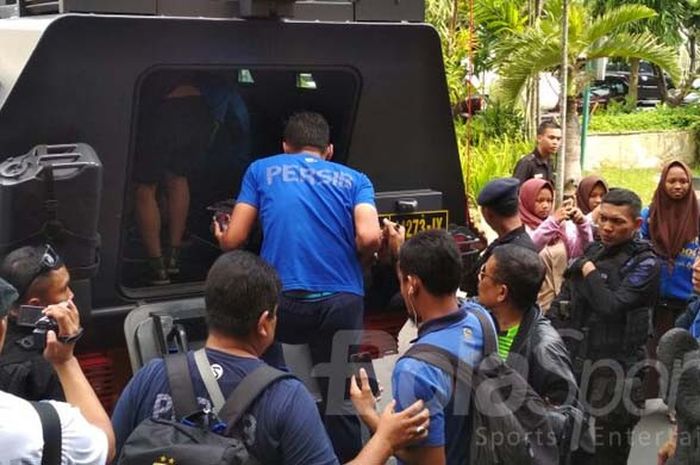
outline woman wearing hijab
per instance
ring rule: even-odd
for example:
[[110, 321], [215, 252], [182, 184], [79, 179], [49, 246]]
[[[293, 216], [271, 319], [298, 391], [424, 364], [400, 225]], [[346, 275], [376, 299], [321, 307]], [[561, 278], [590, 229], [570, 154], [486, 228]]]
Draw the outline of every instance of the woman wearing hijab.
[[[641, 230], [642, 237], [651, 241], [662, 261], [659, 300], [654, 310], [654, 337], [649, 347], [654, 356], [659, 338], [669, 329], [673, 327], [674, 321], [686, 307], [689, 299], [693, 294], [692, 277], [692, 268], [698, 249], [698, 235], [700, 231], [698, 203], [691, 184], [692, 174], [687, 165], [680, 161], [672, 161], [664, 167], [650, 206], [642, 211], [643, 224]], [[648, 395], [655, 396], [659, 386], [652, 380], [648, 388]]]
[[576, 191], [576, 202], [578, 207], [584, 215], [592, 220], [596, 220], [598, 207], [602, 202], [602, 198], [608, 191], [607, 183], [600, 177], [596, 175], [591, 175], [582, 179], [579, 184]]
[[531, 179], [522, 184], [520, 191], [519, 213], [528, 233], [539, 251], [545, 265], [546, 271], [544, 282], [538, 296], [538, 302], [543, 312], [547, 311], [554, 297], [559, 293], [563, 280], [563, 275], [569, 260], [581, 256], [586, 245], [592, 241], [591, 227], [580, 209], [575, 207], [571, 201], [565, 201], [562, 206], [553, 212], [554, 198], [554, 189], [551, 183], [542, 179]]
[[576, 202], [578, 207], [585, 216], [591, 227], [594, 240], [599, 240], [597, 229], [597, 225], [599, 206], [602, 202], [602, 198], [608, 191], [607, 183], [600, 177], [596, 175], [592, 175], [582, 179], [579, 184], [576, 191]]

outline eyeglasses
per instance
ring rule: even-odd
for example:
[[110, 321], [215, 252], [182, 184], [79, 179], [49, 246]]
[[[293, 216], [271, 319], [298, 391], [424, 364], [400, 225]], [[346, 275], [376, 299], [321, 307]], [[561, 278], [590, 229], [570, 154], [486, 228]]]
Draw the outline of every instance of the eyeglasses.
[[499, 282], [495, 277], [487, 273], [486, 272], [486, 265], [483, 265], [480, 269], [479, 273], [478, 274], [478, 280], [481, 281], [486, 277], [490, 278], [493, 281], [497, 283]]

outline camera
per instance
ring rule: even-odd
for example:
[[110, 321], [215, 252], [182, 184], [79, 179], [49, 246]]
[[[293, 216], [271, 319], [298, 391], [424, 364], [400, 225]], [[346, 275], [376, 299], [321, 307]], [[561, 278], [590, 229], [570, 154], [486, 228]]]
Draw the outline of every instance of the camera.
[[44, 307], [31, 305], [21, 305], [17, 319], [17, 325], [23, 327], [33, 328], [34, 343], [34, 347], [43, 349], [46, 344], [46, 336], [49, 331], [53, 331], [58, 335], [58, 325], [56, 320], [43, 314]]

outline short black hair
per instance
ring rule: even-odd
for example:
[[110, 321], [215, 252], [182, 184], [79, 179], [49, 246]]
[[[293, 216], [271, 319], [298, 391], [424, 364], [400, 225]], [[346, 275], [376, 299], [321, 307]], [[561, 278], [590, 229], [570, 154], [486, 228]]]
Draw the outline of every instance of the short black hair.
[[221, 255], [214, 263], [208, 273], [205, 286], [206, 317], [208, 328], [226, 336], [244, 338], [252, 333], [263, 311], [270, 311], [273, 316], [278, 302], [281, 286], [279, 278], [272, 266], [256, 255], [245, 251], [233, 251]]
[[490, 209], [492, 212], [501, 217], [508, 218], [520, 215], [518, 211], [519, 203], [517, 197], [514, 199], [505, 199], [496, 203], [483, 207]]
[[323, 151], [327, 149], [330, 143], [330, 128], [326, 120], [321, 114], [313, 112], [300, 112], [292, 115], [287, 122], [284, 131], [283, 139], [292, 148], [299, 151], [305, 147], [313, 147]]
[[491, 256], [495, 258], [494, 279], [508, 287], [508, 296], [512, 303], [518, 308], [524, 312], [535, 304], [545, 275], [545, 267], [538, 253], [528, 248], [512, 244], [505, 244], [494, 248]]
[[632, 219], [635, 220], [641, 216], [642, 203], [640, 197], [634, 192], [628, 189], [622, 188], [612, 188], [604, 196], [601, 203], [606, 203], [618, 206], [627, 206], [632, 216]]
[[402, 247], [399, 254], [399, 268], [404, 276], [413, 275], [418, 276], [429, 293], [435, 296], [442, 296], [455, 293], [459, 286], [461, 278], [462, 263], [459, 251], [455, 242], [451, 235], [443, 230], [429, 230], [417, 234], [407, 241]]
[[[44, 244], [35, 246], [25, 246], [14, 250], [4, 257], [0, 266], [0, 277], [15, 287], [19, 295], [19, 303], [24, 302], [27, 296], [27, 292], [33, 283], [38, 279], [49, 275], [51, 271], [59, 269], [63, 267], [64, 263], [58, 254], [49, 246]], [[51, 263], [45, 263], [44, 257], [47, 255]]]
[[551, 119], [547, 119], [549, 120], [545, 120], [540, 123], [537, 129], [537, 135], [543, 135], [546, 131], [548, 129], [561, 129], [561, 126], [555, 121]]

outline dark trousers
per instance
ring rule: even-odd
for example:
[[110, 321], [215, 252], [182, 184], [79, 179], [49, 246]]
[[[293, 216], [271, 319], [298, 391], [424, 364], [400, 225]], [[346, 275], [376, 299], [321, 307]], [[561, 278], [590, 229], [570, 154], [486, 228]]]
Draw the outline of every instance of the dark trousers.
[[[572, 455], [572, 465], [627, 465], [629, 455], [631, 447], [632, 431], [640, 419], [640, 414], [644, 404], [644, 394], [643, 389], [645, 373], [641, 372], [632, 377], [625, 376], [624, 381], [615, 377], [605, 369], [598, 369], [592, 375], [588, 381], [585, 403], [589, 408], [596, 408], [594, 437], [595, 451], [592, 455], [579, 450]], [[628, 396], [627, 403], [621, 398], [615, 405], [614, 401], [616, 392], [623, 392], [623, 396]]]
[[[323, 400], [320, 406], [321, 415], [337, 456], [341, 464], [350, 461], [358, 454], [362, 447], [360, 422], [352, 410], [348, 401], [347, 364], [354, 348], [360, 341], [363, 324], [363, 297], [354, 294], [338, 293], [331, 296], [313, 300], [307, 300], [283, 294], [280, 299], [275, 343], [262, 358], [269, 364], [280, 368], [286, 366], [280, 343], [293, 344], [308, 344]], [[333, 351], [333, 342], [337, 332], [342, 330], [352, 330], [336, 344], [336, 359], [332, 361]], [[342, 352], [342, 359], [338, 358]]]
[[[675, 322], [678, 317], [687, 307], [687, 302], [678, 300], [671, 300], [661, 299], [654, 308], [653, 313], [653, 336], [648, 342], [647, 347], [649, 358], [656, 360], [657, 356], [657, 349], [660, 338], [669, 330], [675, 326]], [[657, 370], [652, 368], [649, 372], [646, 378], [645, 393], [646, 398], [655, 398], [660, 397], [660, 393], [659, 374]]]

